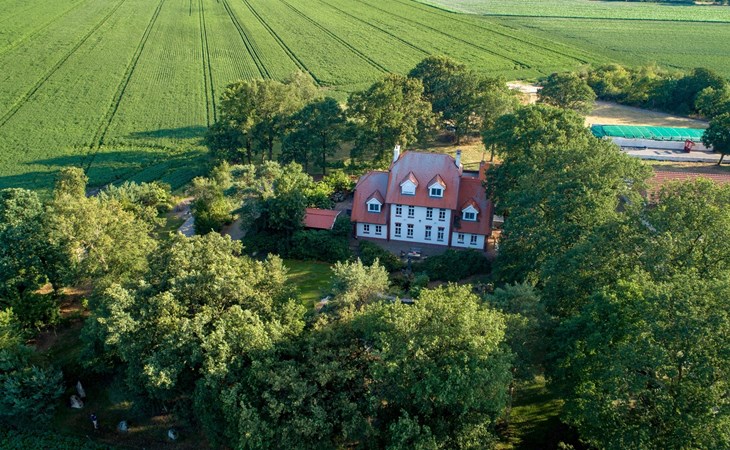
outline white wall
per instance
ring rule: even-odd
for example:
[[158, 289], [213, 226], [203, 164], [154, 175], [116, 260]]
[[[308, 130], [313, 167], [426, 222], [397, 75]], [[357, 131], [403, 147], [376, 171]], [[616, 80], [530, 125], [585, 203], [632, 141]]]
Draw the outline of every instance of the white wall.
[[[387, 225], [368, 224], [370, 228], [370, 233], [368, 234], [364, 233], [364, 223], [357, 223], [356, 228], [356, 237], [362, 237], [377, 238], [386, 239], [388, 230], [387, 229]], [[382, 227], [382, 233], [378, 235], [375, 233], [377, 225]]]
[[[429, 244], [440, 245], [448, 245], [448, 237], [450, 232], [451, 216], [451, 210], [445, 209], [445, 220], [439, 222], [439, 208], [433, 208], [433, 216], [432, 220], [426, 220], [426, 214], [427, 208], [423, 207], [414, 207], [414, 217], [408, 218], [408, 205], [402, 205], [402, 216], [396, 216], [396, 204], [390, 206], [390, 215], [389, 219], [390, 229], [390, 239], [394, 240]], [[432, 225], [432, 235], [430, 240], [425, 240], [425, 225]], [[414, 233], [413, 238], [407, 238], [407, 224], [414, 224]], [[437, 241], [438, 226], [445, 228], [443, 241]], [[397, 222], [402, 224], [400, 237], [395, 237], [395, 223]]]
[[458, 243], [458, 234], [460, 234], [456, 231], [452, 233], [452, 238], [451, 243], [452, 247], [458, 247], [479, 249], [480, 250], [484, 249], [485, 239], [485, 235], [477, 235], [477, 240], [475, 245], [470, 245], [472, 234], [468, 233], [464, 233], [464, 239], [463, 243]]

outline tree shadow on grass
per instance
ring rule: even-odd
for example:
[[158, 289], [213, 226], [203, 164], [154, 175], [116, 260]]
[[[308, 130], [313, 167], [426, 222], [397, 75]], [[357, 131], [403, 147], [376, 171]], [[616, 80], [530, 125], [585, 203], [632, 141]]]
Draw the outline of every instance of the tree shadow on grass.
[[0, 188], [22, 188], [50, 192], [54, 184], [58, 172], [62, 167], [83, 167], [87, 172], [90, 187], [98, 187], [111, 183], [120, 183], [127, 180], [140, 181], [162, 180], [169, 183], [175, 188], [182, 186], [194, 177], [206, 172], [206, 152], [199, 149], [187, 149], [176, 151], [144, 148], [139, 150], [130, 149], [101, 151], [95, 155], [83, 154], [72, 154], [27, 162], [27, 166], [32, 166], [41, 170], [31, 170], [23, 174], [0, 176]]
[[162, 139], [195, 139], [202, 141], [207, 131], [207, 127], [199, 126], [189, 126], [185, 127], [162, 129], [145, 131], [141, 131], [130, 133], [127, 137], [131, 139], [139, 140]]

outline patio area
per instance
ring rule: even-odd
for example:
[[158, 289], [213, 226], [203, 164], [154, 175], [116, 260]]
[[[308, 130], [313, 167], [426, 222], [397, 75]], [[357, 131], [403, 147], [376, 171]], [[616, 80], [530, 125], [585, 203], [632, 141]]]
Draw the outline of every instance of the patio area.
[[[357, 239], [352, 238], [353, 247], [356, 248], [359, 241], [364, 240], [374, 243], [383, 248], [400, 257], [405, 261], [409, 253], [412, 255], [411, 259], [415, 261], [432, 256], [443, 254], [449, 249], [460, 250], [466, 250], [465, 248], [453, 247], [442, 245], [425, 244], [416, 242], [410, 242], [368, 238], [361, 237]], [[483, 252], [487, 257], [491, 259], [495, 256], [494, 249], [494, 237], [488, 238], [487, 250]], [[420, 257], [416, 255], [420, 252]]]

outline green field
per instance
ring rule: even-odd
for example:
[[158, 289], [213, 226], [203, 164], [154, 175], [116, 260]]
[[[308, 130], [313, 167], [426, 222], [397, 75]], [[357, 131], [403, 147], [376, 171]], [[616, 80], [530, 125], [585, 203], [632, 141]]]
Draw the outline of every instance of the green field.
[[[216, 103], [224, 87], [233, 80], [257, 77], [281, 79], [298, 70], [309, 72], [319, 85], [341, 100], [352, 90], [364, 88], [387, 72], [405, 73], [428, 54], [447, 54], [480, 71], [510, 78], [531, 78], [592, 63], [615, 61], [636, 64], [652, 61], [678, 67], [708, 66], [730, 76], [730, 62], [727, 57], [730, 27], [723, 23], [688, 22], [539, 19], [527, 14], [552, 15], [559, 0], [540, 1], [553, 9], [522, 6], [523, 16], [508, 17], [453, 13], [412, 0], [53, 0], [0, 0], [0, 169], [0, 187], [49, 188], [59, 167], [76, 164], [87, 169], [92, 187], [118, 181], [163, 179], [178, 188], [202, 171], [205, 152], [200, 140], [207, 126], [216, 119]], [[464, 1], [447, 2], [468, 9], [488, 2]], [[691, 20], [719, 20], [701, 16], [701, 7]], [[650, 5], [657, 16], [664, 18], [661, 7]], [[633, 35], [615, 26], [632, 26]], [[596, 1], [568, 0], [577, 5]], [[506, 1], [514, 6], [526, 2]], [[616, 3], [617, 10], [630, 10]]]
[[711, 22], [730, 22], [730, 7], [710, 5], [693, 5], [644, 2], [581, 0], [419, 0], [423, 3], [429, 4], [455, 12], [495, 16], [551, 17], [650, 20], [663, 20]]

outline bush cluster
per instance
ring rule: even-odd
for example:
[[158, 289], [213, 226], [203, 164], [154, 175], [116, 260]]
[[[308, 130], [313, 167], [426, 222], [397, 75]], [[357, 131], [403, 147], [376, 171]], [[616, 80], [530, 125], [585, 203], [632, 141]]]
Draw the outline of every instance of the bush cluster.
[[422, 262], [415, 263], [413, 268], [414, 272], [423, 272], [432, 280], [451, 281], [453, 282], [461, 280], [469, 276], [482, 273], [488, 273], [491, 269], [490, 261], [481, 253], [475, 250], [463, 250], [459, 251], [450, 249], [443, 254], [429, 257]]
[[371, 266], [377, 258], [381, 265], [386, 268], [387, 271], [392, 272], [402, 269], [404, 265], [402, 261], [397, 256], [374, 243], [366, 240], [361, 240], [358, 246], [359, 256], [364, 265]]

